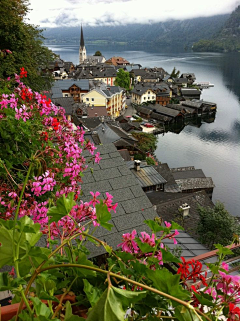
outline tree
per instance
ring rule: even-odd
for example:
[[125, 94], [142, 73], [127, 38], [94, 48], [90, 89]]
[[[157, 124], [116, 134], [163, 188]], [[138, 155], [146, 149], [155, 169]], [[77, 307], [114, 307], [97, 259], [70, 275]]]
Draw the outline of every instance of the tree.
[[180, 73], [179, 69], [177, 72], [177, 70], [174, 66], [172, 73], [169, 75], [174, 78], [178, 78], [180, 74]]
[[[36, 26], [26, 23], [24, 19], [27, 15], [29, 2], [26, 0], [1, 0], [0, 13], [0, 78], [4, 78], [20, 73], [20, 68], [24, 67], [28, 73], [28, 77], [24, 81], [26, 85], [31, 85], [32, 89], [37, 90], [48, 89], [51, 83], [51, 74], [42, 75], [40, 66], [46, 66], [46, 63], [53, 60], [53, 52], [43, 45], [42, 31], [37, 28]], [[5, 53], [7, 49], [9, 52]]]
[[149, 152], [153, 153], [156, 149], [157, 145], [157, 138], [155, 135], [147, 133], [139, 132], [133, 132], [132, 134], [134, 138], [138, 139], [137, 146], [141, 151], [145, 152]]
[[215, 247], [212, 245], [219, 243], [225, 246], [230, 244], [233, 240], [234, 234], [237, 234], [238, 230], [238, 225], [235, 217], [234, 217], [224, 208], [224, 204], [218, 201], [214, 207], [215, 208], [206, 208], [199, 206], [198, 211], [200, 218], [197, 229], [199, 235], [199, 239], [201, 243], [205, 244], [209, 249], [213, 249]]
[[125, 71], [121, 68], [120, 68], [117, 73], [117, 76], [115, 81], [115, 85], [117, 85], [126, 89], [127, 90], [131, 89], [130, 88], [130, 77], [129, 72]]
[[96, 51], [94, 55], [95, 56], [102, 56], [102, 53], [100, 51]]

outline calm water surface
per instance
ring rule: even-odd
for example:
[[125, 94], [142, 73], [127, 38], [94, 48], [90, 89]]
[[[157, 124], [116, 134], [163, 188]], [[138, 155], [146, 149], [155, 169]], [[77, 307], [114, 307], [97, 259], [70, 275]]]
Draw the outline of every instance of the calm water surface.
[[[158, 146], [156, 152], [158, 159], [162, 162], [166, 162], [172, 167], [188, 166], [192, 165], [203, 170], [206, 176], [211, 176], [216, 186], [214, 190], [213, 201], [221, 200], [230, 213], [236, 216], [240, 216], [240, 195], [239, 191], [240, 183], [240, 75], [240, 54], [200, 53], [159, 53], [160, 49], [155, 49], [150, 52], [144, 51], [139, 48], [126, 48], [122, 46], [107, 46], [86, 45], [89, 56], [99, 49], [107, 59], [115, 55], [122, 56], [133, 63], [139, 63], [144, 67], [162, 67], [170, 73], [174, 66], [182, 72], [194, 72], [198, 81], [208, 81], [214, 84], [214, 88], [203, 90], [201, 98], [208, 101], [216, 102], [218, 107], [216, 117], [214, 123], [202, 123], [199, 127], [188, 125], [178, 134], [169, 132], [158, 136]], [[51, 49], [60, 55], [62, 59], [78, 63], [78, 46], [48, 45]]]

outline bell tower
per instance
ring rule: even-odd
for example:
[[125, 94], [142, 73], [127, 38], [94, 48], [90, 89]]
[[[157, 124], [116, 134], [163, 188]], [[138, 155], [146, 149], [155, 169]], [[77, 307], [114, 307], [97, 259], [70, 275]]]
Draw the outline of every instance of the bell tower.
[[81, 24], [81, 35], [80, 40], [79, 55], [79, 64], [82, 64], [87, 57], [86, 50], [84, 43], [83, 31], [82, 26]]

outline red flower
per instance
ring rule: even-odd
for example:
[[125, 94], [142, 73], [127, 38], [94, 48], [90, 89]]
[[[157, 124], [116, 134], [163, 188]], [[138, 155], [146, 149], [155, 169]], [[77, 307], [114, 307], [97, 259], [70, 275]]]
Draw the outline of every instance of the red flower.
[[24, 68], [23, 66], [21, 69], [20, 67], [20, 78], [27, 77], [27, 72]]
[[240, 308], [236, 306], [232, 303], [230, 303], [229, 306], [229, 315], [227, 321], [240, 320]]
[[[179, 268], [177, 272], [179, 274], [181, 274], [181, 278], [182, 280], [187, 281], [191, 280], [194, 282], [198, 281], [197, 280], [201, 281], [203, 285], [207, 286], [206, 278], [207, 274], [207, 272], [204, 273], [205, 277], [201, 274], [203, 273], [202, 268], [202, 263], [198, 261], [193, 260], [186, 262], [184, 258], [185, 257], [181, 257], [183, 264], [179, 264], [180, 267]], [[190, 270], [191, 268], [191, 272]]]
[[52, 125], [55, 131], [58, 130], [60, 123], [61, 122], [57, 122], [59, 121], [55, 118], [53, 118]]
[[43, 139], [46, 141], [48, 140], [48, 133], [46, 132], [42, 132]]

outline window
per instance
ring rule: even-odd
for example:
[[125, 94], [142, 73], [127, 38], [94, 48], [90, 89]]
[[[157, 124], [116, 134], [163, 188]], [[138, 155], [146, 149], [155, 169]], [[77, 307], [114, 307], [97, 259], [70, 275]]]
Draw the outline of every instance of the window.
[[152, 96], [152, 99], [154, 99], [154, 96]]
[[150, 100], [150, 96], [148, 96], [148, 100]]
[[65, 97], [68, 97], [68, 94], [65, 94]]
[[92, 98], [91, 101], [94, 101], [94, 98]]
[[86, 98], [86, 101], [89, 101], [89, 98]]
[[150, 94], [150, 91], [148, 91], [148, 94]]
[[146, 97], [144, 97], [144, 100], [146, 100]]

